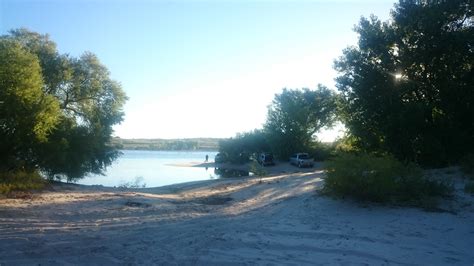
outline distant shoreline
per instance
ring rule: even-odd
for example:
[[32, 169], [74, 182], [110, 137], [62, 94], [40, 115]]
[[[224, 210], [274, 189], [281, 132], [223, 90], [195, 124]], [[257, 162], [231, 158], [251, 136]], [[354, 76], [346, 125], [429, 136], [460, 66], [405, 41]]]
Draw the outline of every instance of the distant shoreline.
[[110, 144], [115, 147], [122, 150], [141, 150], [164, 151], [218, 151], [219, 147], [219, 142], [224, 139], [214, 138], [200, 138], [178, 139], [131, 139], [113, 138]]
[[212, 150], [206, 149], [194, 150], [188, 149], [178, 150], [160, 149], [143, 149], [139, 148], [135, 149], [129, 148], [118, 148], [119, 150], [134, 151], [175, 151], [192, 152], [217, 152], [220, 150]]

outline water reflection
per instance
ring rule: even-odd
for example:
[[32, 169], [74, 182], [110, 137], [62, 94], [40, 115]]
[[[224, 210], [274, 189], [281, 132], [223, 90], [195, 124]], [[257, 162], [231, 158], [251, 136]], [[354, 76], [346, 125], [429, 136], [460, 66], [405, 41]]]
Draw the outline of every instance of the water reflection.
[[248, 171], [233, 169], [219, 168], [215, 168], [214, 170], [214, 174], [219, 178], [241, 177], [252, 176], [252, 175], [254, 174]]
[[189, 165], [191, 161], [194, 164], [200, 164], [207, 154], [209, 158], [213, 158], [217, 152], [201, 151], [184, 152], [170, 151], [131, 151], [125, 150], [120, 158], [111, 166], [107, 168], [105, 175], [91, 175], [86, 178], [77, 181], [78, 184], [91, 185], [101, 185], [109, 187], [115, 187], [119, 186], [126, 187], [155, 187], [187, 182], [223, 178], [252, 176], [252, 173], [247, 171], [226, 169], [220, 167], [214, 168], [212, 163], [203, 167], [185, 167], [176, 165]]

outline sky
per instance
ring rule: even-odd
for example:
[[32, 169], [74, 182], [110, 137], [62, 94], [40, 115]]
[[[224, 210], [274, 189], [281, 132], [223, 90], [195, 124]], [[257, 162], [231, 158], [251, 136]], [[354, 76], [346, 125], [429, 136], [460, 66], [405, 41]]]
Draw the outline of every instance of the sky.
[[[347, 46], [356, 45], [358, 36], [352, 30], [362, 16], [375, 15], [384, 21], [388, 19], [395, 0], [307, 0], [303, 1], [241, 0], [202, 1], [192, 0], [169, 1], [149, 0], [85, 0], [55, 1], [0, 0], [0, 35], [6, 34], [11, 29], [23, 27], [49, 36], [56, 43], [59, 51], [76, 57], [87, 51], [94, 53], [109, 70], [113, 79], [120, 82], [129, 99], [124, 107], [125, 115], [123, 123], [114, 127], [114, 135], [124, 138], [154, 138], [233, 137], [236, 133], [261, 128], [266, 119], [267, 107], [282, 89], [316, 88], [320, 83], [334, 90], [337, 73], [333, 69], [333, 63]], [[322, 131], [317, 137], [323, 141], [331, 141], [343, 131], [339, 125], [335, 129]]]

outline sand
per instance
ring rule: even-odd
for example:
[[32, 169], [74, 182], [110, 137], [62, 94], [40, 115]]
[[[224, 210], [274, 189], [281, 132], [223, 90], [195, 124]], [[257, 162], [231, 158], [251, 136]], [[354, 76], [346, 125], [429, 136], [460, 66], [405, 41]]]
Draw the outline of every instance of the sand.
[[[317, 264], [420, 265], [474, 265], [474, 197], [464, 194], [460, 178], [455, 197], [443, 203], [444, 212], [429, 212], [413, 208], [392, 207], [328, 198], [317, 192], [324, 182], [324, 173], [318, 168], [301, 170], [286, 165], [271, 171], [271, 176], [194, 182], [157, 188], [133, 189], [121, 189], [65, 184], [56, 184], [49, 189], [26, 199], [0, 199], [0, 265], [59, 265], [76, 264], [99, 265], [121, 264], [186, 265], [312, 265]], [[449, 174], [457, 176], [456, 170]], [[438, 174], [448, 175], [445, 171]]]

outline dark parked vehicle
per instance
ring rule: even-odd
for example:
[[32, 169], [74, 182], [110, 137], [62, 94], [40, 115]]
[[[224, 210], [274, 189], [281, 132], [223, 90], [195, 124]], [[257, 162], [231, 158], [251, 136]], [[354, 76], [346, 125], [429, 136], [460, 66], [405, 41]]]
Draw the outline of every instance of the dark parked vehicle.
[[314, 165], [314, 161], [312, 158], [311, 159], [307, 153], [295, 153], [297, 154], [293, 154], [290, 158], [290, 163], [301, 168], [302, 167], [313, 167]]
[[274, 156], [270, 153], [260, 153], [257, 158], [257, 162], [263, 166], [274, 165], [275, 165], [273, 157]]

